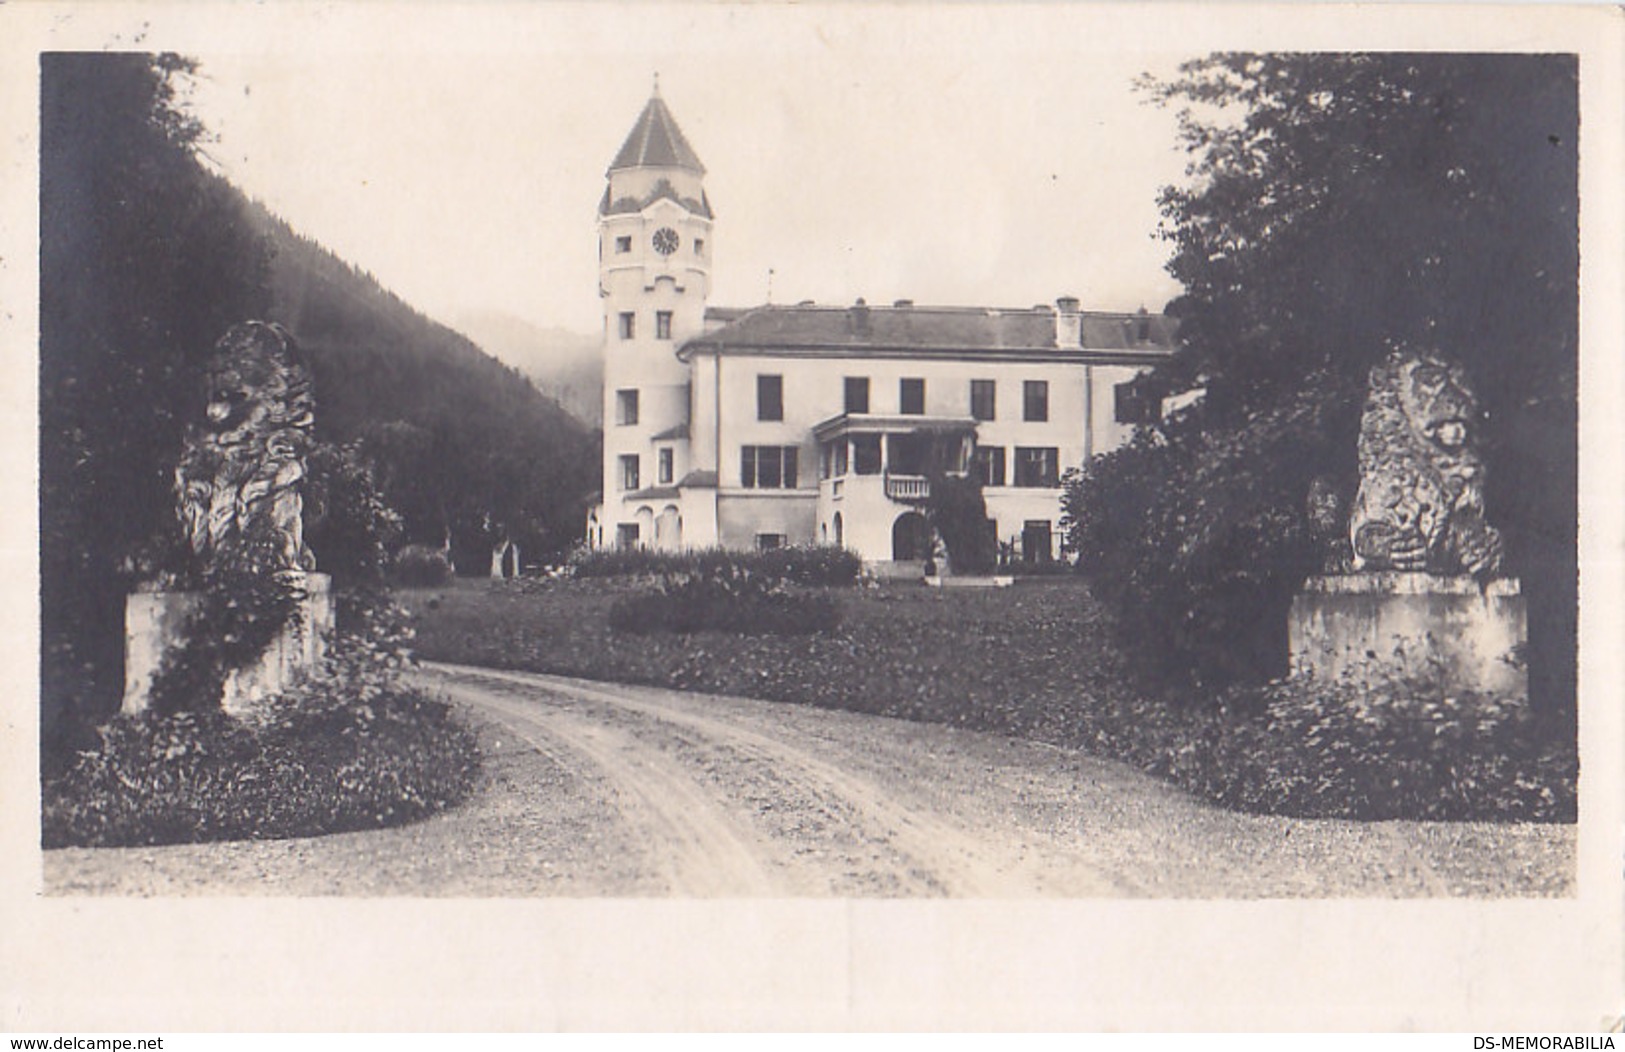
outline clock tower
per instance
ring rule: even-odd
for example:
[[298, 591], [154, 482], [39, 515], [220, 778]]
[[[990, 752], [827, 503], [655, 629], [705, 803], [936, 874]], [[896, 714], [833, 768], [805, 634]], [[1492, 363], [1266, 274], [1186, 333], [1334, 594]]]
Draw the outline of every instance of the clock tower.
[[653, 92], [607, 172], [607, 185], [598, 209], [599, 291], [604, 310], [604, 434], [603, 503], [589, 529], [594, 546], [682, 547], [679, 484], [691, 473], [688, 433], [690, 410], [689, 367], [675, 356], [684, 341], [702, 333], [710, 279], [713, 214], [702, 184], [705, 170], [660, 96], [657, 78]]

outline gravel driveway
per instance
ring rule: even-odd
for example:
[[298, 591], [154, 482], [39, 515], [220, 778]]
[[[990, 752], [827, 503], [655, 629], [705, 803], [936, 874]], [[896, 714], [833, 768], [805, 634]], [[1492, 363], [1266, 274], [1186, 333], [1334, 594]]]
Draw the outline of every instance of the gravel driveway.
[[455, 811], [403, 828], [301, 840], [122, 849], [65, 849], [45, 853], [46, 885], [50, 893], [496, 896], [1269, 897], [1558, 896], [1574, 893], [1574, 826], [1305, 820], [1242, 815], [1218, 809], [1126, 766], [1068, 750], [947, 727], [782, 704], [524, 674], [430, 665], [422, 681], [455, 702], [480, 732], [487, 770], [476, 796]]

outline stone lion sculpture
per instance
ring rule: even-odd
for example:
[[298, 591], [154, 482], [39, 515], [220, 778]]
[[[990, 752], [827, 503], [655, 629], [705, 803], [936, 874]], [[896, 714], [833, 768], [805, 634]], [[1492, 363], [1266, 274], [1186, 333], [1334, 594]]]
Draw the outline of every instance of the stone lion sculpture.
[[1484, 466], [1477, 447], [1481, 411], [1460, 367], [1429, 353], [1400, 348], [1373, 369], [1358, 442], [1359, 485], [1349, 522], [1355, 569], [1495, 576], [1502, 569], [1503, 549], [1500, 534], [1485, 522], [1483, 492]]
[[215, 346], [207, 370], [205, 423], [190, 429], [175, 478], [178, 511], [189, 546], [211, 567], [227, 563], [275, 572], [313, 570], [316, 563], [303, 538], [301, 488], [314, 408], [311, 374], [292, 336], [277, 324], [253, 321], [232, 327]]

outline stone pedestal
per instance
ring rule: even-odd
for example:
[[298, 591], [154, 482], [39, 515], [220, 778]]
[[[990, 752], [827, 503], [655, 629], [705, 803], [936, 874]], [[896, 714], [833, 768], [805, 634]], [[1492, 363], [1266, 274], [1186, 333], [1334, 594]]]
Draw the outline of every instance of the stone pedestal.
[[1379, 572], [1311, 578], [1294, 601], [1289, 618], [1289, 643], [1293, 670], [1332, 680], [1343, 675], [1420, 675], [1441, 664], [1456, 689], [1527, 696], [1527, 672], [1516, 656], [1527, 639], [1526, 606], [1516, 579], [1500, 579], [1482, 586], [1472, 577], [1440, 577], [1422, 573]]
[[[285, 689], [304, 673], [316, 667], [325, 655], [326, 643], [334, 628], [334, 608], [329, 575], [308, 573], [305, 580], [306, 597], [300, 605], [300, 615], [282, 631], [256, 664], [228, 675], [222, 700], [225, 711], [236, 714], [245, 711], [254, 701]], [[201, 598], [193, 592], [138, 591], [127, 598], [126, 615], [125, 681], [122, 713], [135, 714], [146, 709], [152, 680], [168, 650], [178, 643], [188, 615]]]

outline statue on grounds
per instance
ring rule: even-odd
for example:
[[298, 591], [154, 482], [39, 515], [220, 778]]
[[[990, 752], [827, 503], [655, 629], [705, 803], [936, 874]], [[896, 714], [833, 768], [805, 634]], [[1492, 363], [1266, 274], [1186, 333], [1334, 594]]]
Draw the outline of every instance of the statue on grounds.
[[314, 412], [311, 374], [291, 334], [275, 323], [252, 321], [232, 327], [215, 346], [206, 373], [207, 406], [203, 426], [191, 428], [175, 476], [178, 512], [190, 547], [208, 566], [235, 565], [276, 573], [314, 570], [315, 561], [303, 538], [301, 489]]
[[1477, 447], [1481, 410], [1460, 368], [1432, 354], [1400, 349], [1373, 368], [1358, 441], [1360, 481], [1349, 524], [1355, 571], [1385, 570], [1490, 577], [1501, 572], [1503, 552], [1500, 534], [1485, 522], [1483, 491], [1484, 466]]

